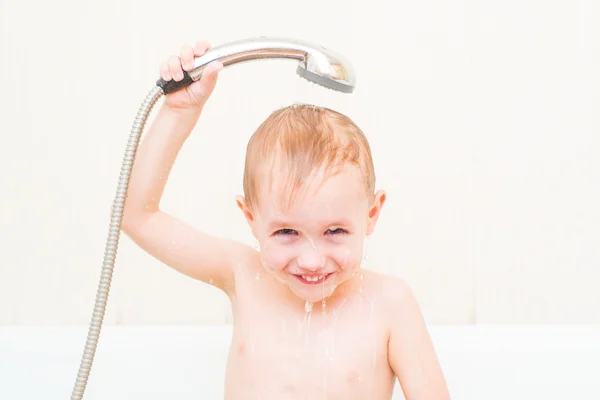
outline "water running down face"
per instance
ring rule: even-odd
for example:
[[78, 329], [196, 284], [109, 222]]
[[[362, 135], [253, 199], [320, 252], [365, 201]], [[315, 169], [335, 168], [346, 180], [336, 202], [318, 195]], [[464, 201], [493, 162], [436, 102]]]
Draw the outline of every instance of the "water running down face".
[[[301, 299], [313, 302], [329, 297], [338, 286], [352, 277], [360, 268], [363, 257], [363, 243], [366, 236], [372, 233], [386, 197], [382, 191], [373, 194], [374, 176], [369, 146], [361, 131], [347, 118], [326, 109], [305, 106], [289, 108], [264, 123], [250, 141], [246, 163], [245, 188], [246, 198], [238, 197], [238, 205], [243, 212], [261, 248], [261, 256], [265, 269], [287, 286]], [[343, 129], [331, 121], [332, 115], [355, 128]], [[269, 147], [268, 139], [276, 140], [271, 149], [258, 158], [256, 149], [264, 150]], [[276, 129], [268, 124], [274, 121], [279, 123]]]
[[270, 194], [264, 193], [262, 199], [274, 199], [274, 201], [263, 201], [255, 214], [254, 230], [261, 247], [261, 254], [264, 267], [285, 284], [300, 298], [313, 302], [329, 297], [336, 287], [353, 276], [360, 268], [363, 257], [363, 244], [365, 236], [373, 230], [375, 214], [379, 212], [381, 201], [374, 205], [365, 193], [359, 169], [348, 164], [338, 174], [323, 180], [318, 179], [308, 185], [289, 207], [282, 207], [282, 201], [277, 201], [277, 190]]

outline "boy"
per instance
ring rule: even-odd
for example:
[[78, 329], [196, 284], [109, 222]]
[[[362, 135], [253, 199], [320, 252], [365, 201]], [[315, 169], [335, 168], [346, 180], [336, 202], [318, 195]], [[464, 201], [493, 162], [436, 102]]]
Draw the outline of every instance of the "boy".
[[[449, 399], [447, 387], [416, 300], [407, 286], [399, 279], [361, 270], [364, 238], [373, 232], [385, 199], [385, 192], [374, 192], [375, 176], [368, 142], [358, 127], [347, 117], [331, 110], [312, 106], [292, 106], [273, 113], [258, 129], [249, 141], [244, 176], [244, 197], [238, 197], [237, 202], [260, 246], [260, 250], [198, 231], [160, 210], [159, 204], [169, 173], [179, 151], [198, 120], [204, 105], [214, 90], [221, 64], [215, 62], [207, 67], [201, 79], [184, 90], [168, 95], [140, 146], [133, 171], [122, 226], [127, 235], [152, 256], [181, 273], [218, 287], [228, 295], [232, 305], [234, 324], [226, 377], [225, 399], [297, 399], [391, 399], [396, 376], [407, 399]], [[200, 57], [211, 45], [200, 40], [195, 46], [183, 46], [179, 56], [171, 56], [159, 69], [164, 80], [182, 80], [184, 70], [192, 70], [194, 57]], [[172, 241], [178, 243], [177, 251], [172, 250]]]

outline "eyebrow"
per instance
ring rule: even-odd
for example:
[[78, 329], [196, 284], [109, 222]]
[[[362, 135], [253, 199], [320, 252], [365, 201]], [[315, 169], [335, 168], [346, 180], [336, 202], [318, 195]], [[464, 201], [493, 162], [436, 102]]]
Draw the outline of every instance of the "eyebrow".
[[343, 219], [339, 220], [335, 220], [331, 223], [325, 225], [332, 226], [338, 226], [336, 227], [345, 226], [350, 226], [351, 224], [352, 223], [348, 220]]
[[[292, 227], [297, 224], [293, 223], [289, 221], [281, 220], [274, 220], [268, 224], [269, 228], [272, 229], [287, 227]], [[331, 227], [331, 226], [340, 227], [347, 226], [351, 226], [350, 220], [345, 219], [340, 219], [336, 220], [332, 220], [331, 222], [321, 223], [321, 225]]]
[[269, 223], [268, 226], [271, 229], [280, 228], [294, 225], [290, 223], [282, 220], [274, 220]]

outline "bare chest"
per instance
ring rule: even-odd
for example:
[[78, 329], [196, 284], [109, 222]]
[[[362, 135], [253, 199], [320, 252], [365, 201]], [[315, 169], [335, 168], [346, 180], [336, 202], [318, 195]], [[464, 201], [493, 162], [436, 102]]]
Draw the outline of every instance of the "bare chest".
[[303, 315], [285, 313], [275, 308], [264, 310], [249, 308], [245, 310], [236, 323], [231, 349], [228, 381], [235, 386], [241, 386], [257, 394], [258, 399], [317, 399], [389, 399], [393, 385], [393, 378], [387, 360], [387, 337], [385, 328], [369, 304], [349, 305], [339, 310], [316, 309]]

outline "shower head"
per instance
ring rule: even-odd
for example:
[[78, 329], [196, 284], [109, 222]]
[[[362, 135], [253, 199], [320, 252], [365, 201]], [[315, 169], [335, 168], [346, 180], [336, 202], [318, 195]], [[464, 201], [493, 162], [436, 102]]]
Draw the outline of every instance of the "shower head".
[[234, 64], [247, 61], [272, 58], [287, 59], [293, 59], [298, 61], [297, 74], [310, 81], [327, 88], [344, 93], [353, 93], [356, 81], [355, 74], [351, 63], [341, 55], [329, 49], [308, 42], [290, 39], [260, 37], [227, 43], [211, 49], [195, 60], [194, 69], [184, 74], [184, 79], [180, 81], [166, 81], [159, 79], [156, 84], [162, 88], [165, 94], [171, 93], [189, 85], [201, 78], [203, 70], [210, 62], [217, 61], [221, 62], [224, 67]]

